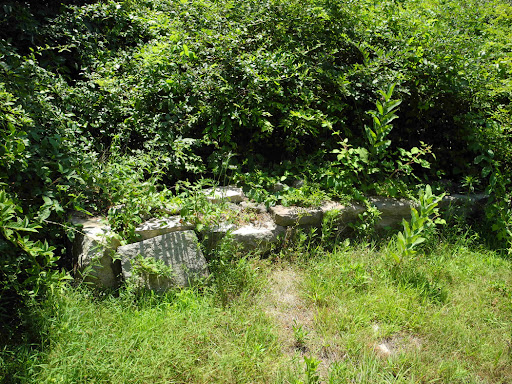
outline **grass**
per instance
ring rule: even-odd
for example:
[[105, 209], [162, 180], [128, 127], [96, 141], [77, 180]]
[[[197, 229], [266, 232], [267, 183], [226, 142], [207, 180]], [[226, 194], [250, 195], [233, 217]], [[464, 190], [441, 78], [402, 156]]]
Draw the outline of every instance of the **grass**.
[[[307, 382], [305, 358], [315, 358], [321, 362], [316, 369], [322, 383], [512, 383], [512, 280], [511, 261], [463, 237], [452, 241], [440, 239], [424, 254], [397, 269], [389, 258], [387, 250], [364, 244], [356, 246], [341, 246], [334, 252], [315, 250], [315, 256], [304, 254], [301, 248], [282, 253], [279, 258], [240, 257], [227, 247], [211, 264], [212, 280], [203, 286], [172, 291], [165, 295], [124, 291], [117, 296], [107, 295], [99, 297], [86, 288], [68, 288], [65, 292], [57, 293], [37, 310], [39, 344], [22, 343], [5, 347], [0, 353], [0, 378], [6, 383], [291, 383]], [[273, 278], [291, 279], [285, 291], [276, 291], [281, 284]], [[295, 297], [284, 305], [284, 293]], [[270, 312], [270, 301], [276, 308]]]

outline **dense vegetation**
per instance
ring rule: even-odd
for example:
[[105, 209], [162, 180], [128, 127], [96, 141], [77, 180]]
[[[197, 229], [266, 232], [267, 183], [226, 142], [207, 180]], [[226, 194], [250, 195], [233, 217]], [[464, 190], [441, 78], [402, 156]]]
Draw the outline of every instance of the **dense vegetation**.
[[[0, 353], [0, 376], [8, 374], [6, 382], [35, 383], [292, 383], [326, 383], [482, 383], [507, 383], [512, 380], [511, 325], [512, 317], [511, 261], [478, 245], [478, 239], [467, 234], [454, 232], [443, 240], [430, 243], [426, 255], [399, 269], [394, 268], [385, 247], [378, 251], [368, 243], [355, 246], [340, 245], [333, 253], [311, 244], [306, 237], [302, 243], [271, 258], [246, 257], [227, 248], [210, 268], [216, 279], [206, 286], [172, 291], [162, 296], [121, 291], [119, 297], [94, 295], [88, 287], [66, 288], [33, 314], [37, 319], [37, 332], [43, 335], [44, 343], [15, 345]], [[382, 343], [391, 350], [390, 356], [381, 355]]]
[[[512, 5], [506, 0], [404, 0], [400, 1], [272, 0], [259, 1], [175, 0], [107, 1], [81, 0], [5, 1], [0, 2], [0, 328], [7, 338], [24, 333], [15, 331], [32, 300], [45, 297], [63, 282], [70, 267], [69, 240], [74, 234], [68, 223], [71, 210], [106, 214], [116, 230], [125, 237], [146, 214], [158, 215], [188, 185], [182, 181], [206, 179], [240, 184], [252, 198], [271, 204], [282, 202], [305, 204], [324, 198], [363, 199], [368, 195], [405, 196], [428, 182], [436, 192], [484, 192], [490, 194], [482, 237], [492, 247], [507, 255], [512, 243], [511, 172], [512, 162]], [[275, 193], [271, 190], [276, 181], [292, 185], [295, 179], [305, 179], [305, 185]], [[115, 208], [121, 204], [128, 208], [124, 212]]]

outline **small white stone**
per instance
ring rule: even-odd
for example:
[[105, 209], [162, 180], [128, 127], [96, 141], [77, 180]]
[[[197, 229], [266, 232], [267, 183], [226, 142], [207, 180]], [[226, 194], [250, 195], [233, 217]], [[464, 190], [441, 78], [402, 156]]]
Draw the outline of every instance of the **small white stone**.
[[164, 218], [159, 219], [155, 218], [145, 222], [135, 229], [135, 234], [140, 235], [143, 240], [149, 239], [158, 236], [168, 233], [193, 229], [195, 227], [191, 224], [186, 222], [185, 219], [180, 216], [174, 216], [170, 217]]
[[382, 343], [377, 346], [376, 345], [375, 351], [376, 349], [377, 354], [383, 357], [388, 357], [391, 355], [391, 351], [385, 343]]
[[205, 189], [202, 191], [207, 197], [207, 199], [213, 203], [219, 203], [223, 201], [228, 201], [234, 203], [238, 203], [244, 200], [245, 197], [242, 188], [227, 186], [229, 187], [218, 187]]

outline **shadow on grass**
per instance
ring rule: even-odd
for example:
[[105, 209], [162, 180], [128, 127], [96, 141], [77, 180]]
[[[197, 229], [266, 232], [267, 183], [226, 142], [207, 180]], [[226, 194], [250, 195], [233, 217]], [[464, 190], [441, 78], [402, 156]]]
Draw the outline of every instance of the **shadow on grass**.
[[413, 288], [418, 292], [419, 296], [430, 301], [431, 303], [441, 304], [445, 303], [448, 297], [448, 293], [445, 287], [427, 275], [422, 271], [418, 269], [413, 265], [403, 265], [399, 266], [394, 266], [391, 270], [391, 275], [397, 284], [406, 288]]

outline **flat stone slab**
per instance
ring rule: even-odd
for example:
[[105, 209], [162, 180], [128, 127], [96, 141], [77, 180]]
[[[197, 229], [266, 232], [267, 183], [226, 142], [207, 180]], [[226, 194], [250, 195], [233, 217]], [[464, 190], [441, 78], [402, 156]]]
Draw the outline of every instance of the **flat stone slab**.
[[285, 234], [286, 232], [286, 228], [270, 222], [260, 226], [252, 225], [252, 224], [243, 226], [232, 232], [232, 239], [237, 243], [241, 244], [244, 250], [260, 249], [264, 251], [268, 251], [272, 245], [278, 243]]
[[180, 216], [173, 216], [171, 217], [163, 218], [159, 219], [155, 218], [145, 222], [135, 229], [135, 234], [140, 235], [143, 240], [149, 239], [154, 237], [173, 232], [180, 231], [190, 230], [195, 227], [191, 224], [186, 222], [185, 219]]
[[[206, 261], [199, 246], [198, 240], [193, 230], [172, 232], [143, 241], [119, 247], [117, 252], [121, 259], [121, 269], [123, 277], [126, 281], [132, 281], [141, 286], [157, 291], [163, 291], [173, 286], [187, 286], [190, 282], [208, 275], [208, 271]], [[158, 273], [154, 268], [147, 268], [154, 264], [172, 268], [171, 275]]]
[[270, 212], [276, 224], [282, 227], [299, 225], [304, 226], [321, 226], [323, 215], [323, 210], [319, 208], [286, 207], [279, 205], [270, 208]]
[[206, 195], [208, 200], [213, 203], [219, 203], [223, 201], [228, 201], [234, 203], [238, 203], [244, 200], [245, 196], [242, 189], [237, 187], [231, 187], [219, 187], [204, 189], [202, 192]]
[[119, 263], [115, 263], [111, 257], [120, 244], [119, 240], [112, 237], [114, 234], [109, 226], [104, 223], [104, 217], [83, 218], [75, 216], [70, 219], [72, 224], [83, 227], [76, 232], [72, 247], [72, 253], [75, 266], [75, 272], [87, 282], [90, 282], [99, 287], [109, 288], [113, 288], [118, 285], [118, 281], [117, 277], [120, 271]]

